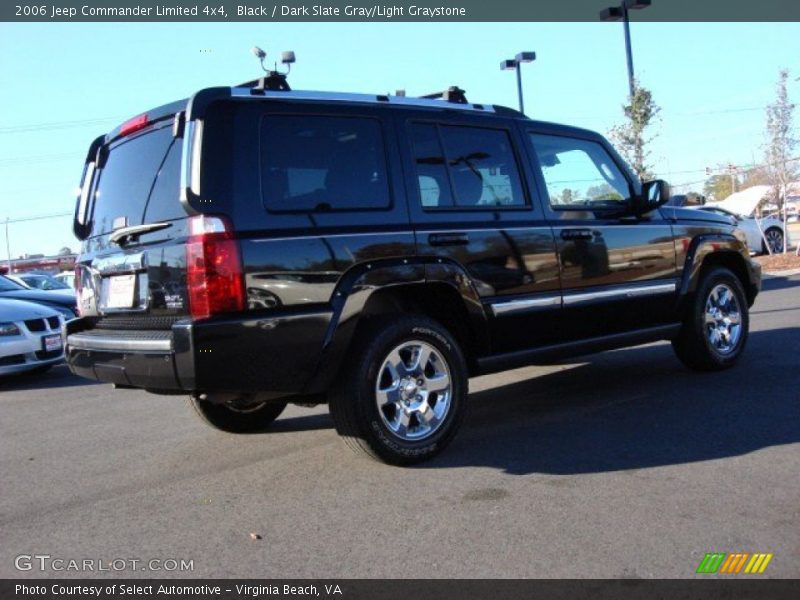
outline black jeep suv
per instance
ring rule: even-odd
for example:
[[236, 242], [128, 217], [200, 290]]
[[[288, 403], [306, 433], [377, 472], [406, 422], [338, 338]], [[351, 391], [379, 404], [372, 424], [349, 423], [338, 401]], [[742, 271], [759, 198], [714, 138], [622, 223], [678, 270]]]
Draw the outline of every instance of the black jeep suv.
[[748, 310], [760, 288], [760, 268], [750, 260], [744, 236], [723, 218], [707, 212], [662, 206], [670, 194], [664, 181], [640, 182], [601, 134], [533, 120], [505, 107], [468, 103], [459, 89], [451, 88], [440, 99], [292, 91], [264, 80], [237, 87], [212, 88], [133, 118], [90, 144], [73, 226], [83, 245], [76, 272], [81, 316], [68, 325], [68, 362], [74, 374], [162, 394], [190, 394], [194, 408], [209, 424], [231, 433], [263, 429], [290, 403], [329, 405], [337, 430], [353, 448], [393, 464], [410, 464], [434, 456], [451, 441], [465, 415], [468, 377], [618, 347], [670, 339], [679, 359], [695, 370], [731, 367], [742, 353], [748, 336]]

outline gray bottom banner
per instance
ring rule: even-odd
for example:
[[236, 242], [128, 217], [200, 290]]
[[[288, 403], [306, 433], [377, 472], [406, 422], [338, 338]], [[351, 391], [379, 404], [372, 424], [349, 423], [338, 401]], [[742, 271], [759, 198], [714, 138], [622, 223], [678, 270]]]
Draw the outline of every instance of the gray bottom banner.
[[568, 598], [600, 600], [609, 599], [642, 600], [679, 598], [684, 600], [717, 598], [736, 599], [796, 599], [800, 597], [800, 580], [774, 580], [738, 579], [733, 576], [728, 579], [656, 580], [229, 580], [73, 580], [0, 580], [0, 596], [3, 600], [29, 598], [53, 600], [144, 598], [163, 598], [195, 600], [284, 599], [316, 598], [350, 600], [472, 600], [487, 599], [498, 600]]

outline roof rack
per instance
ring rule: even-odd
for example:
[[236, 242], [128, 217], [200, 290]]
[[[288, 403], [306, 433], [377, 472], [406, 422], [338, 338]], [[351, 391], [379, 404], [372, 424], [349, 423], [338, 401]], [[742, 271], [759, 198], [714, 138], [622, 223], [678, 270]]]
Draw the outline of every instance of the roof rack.
[[447, 102], [462, 104], [467, 104], [466, 91], [456, 86], [451, 86], [443, 91], [420, 96], [423, 99], [441, 99]]
[[253, 93], [265, 92], [265, 90], [274, 91], [292, 91], [287, 80], [287, 75], [276, 71], [268, 71], [266, 76], [240, 84], [235, 87], [250, 88]]

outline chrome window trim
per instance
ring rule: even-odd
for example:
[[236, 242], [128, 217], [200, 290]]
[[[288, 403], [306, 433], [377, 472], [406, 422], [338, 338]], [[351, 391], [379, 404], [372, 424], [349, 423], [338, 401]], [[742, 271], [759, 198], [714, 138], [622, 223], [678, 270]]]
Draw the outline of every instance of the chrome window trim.
[[180, 172], [181, 199], [185, 202], [188, 201], [187, 190], [196, 196], [199, 195], [200, 181], [200, 170], [199, 168], [201, 156], [203, 121], [198, 119], [187, 121], [184, 131], [182, 143], [181, 167]]

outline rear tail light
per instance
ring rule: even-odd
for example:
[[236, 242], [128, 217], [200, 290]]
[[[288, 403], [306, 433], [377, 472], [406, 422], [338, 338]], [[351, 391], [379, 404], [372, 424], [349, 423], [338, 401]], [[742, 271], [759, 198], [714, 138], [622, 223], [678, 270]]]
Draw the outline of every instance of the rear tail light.
[[245, 297], [242, 268], [238, 246], [230, 226], [224, 218], [201, 215], [190, 218], [190, 236], [186, 245], [187, 281], [189, 306], [191, 315], [196, 318], [203, 318], [220, 313], [242, 311], [245, 306]]

